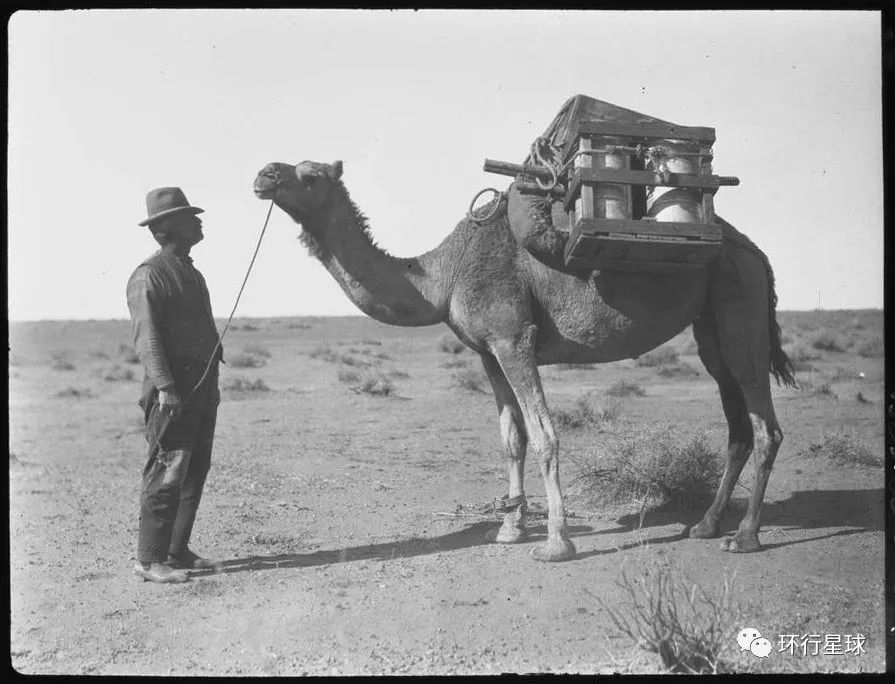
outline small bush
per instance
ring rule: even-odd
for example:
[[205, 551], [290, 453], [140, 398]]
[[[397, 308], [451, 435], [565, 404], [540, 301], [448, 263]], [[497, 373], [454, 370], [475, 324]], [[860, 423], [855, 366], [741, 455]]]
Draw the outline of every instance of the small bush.
[[792, 361], [793, 369], [796, 372], [811, 372], [816, 370], [816, 367], [812, 364], [806, 361]]
[[483, 377], [480, 373], [470, 368], [466, 368], [455, 373], [453, 377], [455, 386], [474, 392], [484, 392], [483, 385]]
[[311, 350], [308, 354], [311, 358], [331, 362], [339, 362], [339, 357], [330, 347], [326, 346], [327, 347], [317, 347]]
[[614, 421], [618, 416], [620, 409], [620, 402], [615, 398], [610, 398], [599, 403], [595, 408], [587, 396], [578, 398], [570, 409], [559, 408], [552, 411], [552, 417], [557, 427], [564, 429], [578, 429], [589, 426], [600, 425]]
[[266, 392], [271, 390], [263, 380], [259, 378], [251, 381], [242, 377], [234, 376], [226, 379], [221, 385], [222, 389], [233, 392]]
[[835, 463], [842, 465], [854, 465], [876, 467], [883, 467], [883, 459], [852, 435], [841, 432], [825, 433], [819, 442], [812, 442], [806, 450], [807, 455], [814, 457], [821, 456], [826, 458]]
[[655, 367], [665, 365], [670, 365], [676, 363], [678, 359], [678, 353], [673, 347], [667, 346], [663, 346], [653, 351], [641, 356], [636, 359], [635, 365], [639, 367]]
[[857, 347], [857, 353], [864, 358], [880, 358], [884, 356], [884, 344], [882, 338], [876, 337], [862, 342]]
[[821, 359], [821, 355], [811, 351], [803, 345], [799, 344], [796, 344], [784, 347], [784, 351], [793, 363], [802, 362]]
[[642, 511], [647, 507], [668, 504], [683, 509], [688, 509], [711, 498], [720, 480], [721, 467], [717, 454], [708, 447], [706, 436], [702, 434], [684, 440], [672, 426], [667, 424], [642, 427], [616, 439], [603, 459], [594, 455], [584, 461], [576, 480], [583, 484], [585, 493], [592, 500], [609, 504], [616, 504], [639, 499]]
[[466, 346], [457, 338], [451, 335], [445, 334], [440, 337], [438, 341], [438, 350], [442, 352], [454, 354], [459, 354], [465, 350]]
[[301, 322], [290, 322], [287, 326], [288, 329], [302, 329], [302, 330], [311, 328], [311, 325], [309, 323]]
[[51, 363], [51, 369], [58, 371], [70, 371], [75, 369], [75, 366], [62, 355], [56, 355]]
[[812, 348], [825, 351], [837, 352], [841, 352], [845, 351], [845, 347], [837, 335], [829, 331], [823, 330], [813, 336], [811, 343]]
[[129, 381], [133, 380], [135, 376], [133, 370], [119, 366], [114, 366], [105, 371], [102, 376], [103, 380], [108, 381]]
[[452, 359], [440, 364], [439, 363], [439, 367], [449, 369], [466, 367], [469, 363], [463, 359]]
[[380, 373], [366, 372], [358, 372], [351, 370], [343, 369], [338, 372], [338, 379], [342, 382], [348, 384], [350, 389], [357, 393], [378, 396], [388, 396], [394, 392], [394, 385], [389, 377]]
[[388, 377], [396, 378], [405, 379], [410, 377], [409, 373], [396, 369], [392, 370], [388, 372]]
[[234, 325], [235, 329], [252, 332], [257, 331], [261, 328], [251, 323], [246, 323], [241, 325], [235, 326]]
[[622, 571], [621, 588], [627, 593], [629, 600], [629, 616], [599, 600], [617, 629], [640, 644], [642, 648], [657, 654], [668, 672], [678, 674], [715, 674], [732, 671], [731, 665], [721, 657], [729, 645], [732, 616], [735, 612], [731, 585], [726, 579], [720, 597], [709, 596], [701, 587], [674, 576], [667, 566], [657, 564], [654, 569], [647, 569], [642, 578], [633, 581]]
[[89, 357], [93, 359], [104, 360], [109, 360], [109, 355], [105, 351], [99, 350], [94, 350], [89, 352]]
[[856, 395], [855, 399], [860, 403], [872, 403], [872, 401], [868, 399], [859, 391]]
[[663, 377], [695, 377], [699, 375], [698, 370], [693, 366], [685, 362], [681, 362], [671, 365], [661, 365], [657, 370], [657, 374]]
[[58, 398], [73, 398], [77, 399], [84, 398], [89, 398], [94, 395], [89, 390], [83, 389], [79, 389], [68, 387], [68, 388], [58, 391], [54, 396]]
[[646, 392], [637, 384], [624, 380], [619, 380], [609, 387], [605, 393], [609, 396], [617, 397], [640, 396], [645, 396]]
[[271, 353], [267, 348], [260, 344], [256, 343], [252, 343], [244, 346], [242, 351], [246, 354], [260, 358], [267, 359], [271, 357]]
[[267, 363], [264, 358], [248, 353], [237, 353], [228, 357], [227, 360], [228, 365], [235, 368], [258, 368], [263, 366]]

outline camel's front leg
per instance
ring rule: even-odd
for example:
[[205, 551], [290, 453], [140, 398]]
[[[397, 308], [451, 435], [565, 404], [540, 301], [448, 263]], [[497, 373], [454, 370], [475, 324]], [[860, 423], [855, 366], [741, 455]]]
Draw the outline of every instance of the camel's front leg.
[[[498, 408], [501, 437], [506, 456], [509, 480], [509, 501], [524, 501], [524, 468], [527, 445], [527, 439], [522, 412], [512, 390], [496, 360], [488, 354], [482, 354], [481, 359], [488, 378], [491, 384]], [[521, 503], [505, 513], [503, 524], [498, 530], [490, 531], [487, 536], [489, 541], [501, 543], [517, 543], [527, 540], [525, 503]]]
[[568, 537], [566, 519], [559, 477], [559, 444], [546, 403], [534, 355], [535, 325], [528, 325], [518, 340], [493, 342], [492, 350], [515, 396], [523, 415], [529, 446], [537, 453], [545, 486], [548, 503], [548, 538], [546, 543], [534, 549], [533, 554], [537, 560], [558, 561], [573, 558], [576, 552], [574, 545]]

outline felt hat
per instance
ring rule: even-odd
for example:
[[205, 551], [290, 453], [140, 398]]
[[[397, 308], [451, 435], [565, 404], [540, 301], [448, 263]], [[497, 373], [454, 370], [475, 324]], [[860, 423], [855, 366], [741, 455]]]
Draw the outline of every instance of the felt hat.
[[146, 226], [175, 214], [182, 213], [198, 214], [205, 211], [198, 207], [190, 206], [182, 190], [177, 187], [165, 187], [152, 190], [146, 196], [147, 218], [138, 224], [142, 226]]

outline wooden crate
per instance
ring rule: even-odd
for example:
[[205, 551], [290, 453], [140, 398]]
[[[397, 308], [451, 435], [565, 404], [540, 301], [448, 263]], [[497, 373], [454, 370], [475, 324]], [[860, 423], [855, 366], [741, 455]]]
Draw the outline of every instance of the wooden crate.
[[[579, 268], [667, 273], [702, 267], [717, 257], [721, 243], [721, 229], [715, 222], [713, 196], [721, 185], [734, 184], [735, 180], [713, 175], [711, 169], [714, 129], [676, 126], [672, 124], [582, 120], [578, 122], [563, 153], [575, 162], [567, 175], [564, 207], [568, 213], [570, 233], [565, 255], [567, 265]], [[641, 150], [654, 150], [656, 159], [677, 159], [690, 173], [667, 171], [661, 173], [644, 162]], [[686, 215], [686, 221], [665, 221], [648, 215], [651, 197], [660, 216], [671, 207]], [[664, 191], [666, 200], [653, 197]], [[667, 201], [669, 196], [686, 202]], [[676, 189], [676, 195], [665, 188]]]

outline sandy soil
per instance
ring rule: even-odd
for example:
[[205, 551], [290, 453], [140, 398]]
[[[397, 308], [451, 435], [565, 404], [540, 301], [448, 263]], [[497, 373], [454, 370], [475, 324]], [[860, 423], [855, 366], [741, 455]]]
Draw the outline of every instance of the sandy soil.
[[[136, 399], [141, 368], [127, 360], [129, 340], [125, 321], [12, 324], [10, 374], [11, 661], [19, 672], [163, 675], [566, 672], [661, 672], [660, 660], [613, 627], [606, 609], [627, 610], [630, 598], [618, 585], [622, 571], [633, 578], [659, 563], [715, 596], [730, 577], [737, 609], [725, 617], [730, 649], [723, 656], [741, 671], [882, 671], [884, 667], [883, 538], [883, 468], [839, 463], [807, 453], [827, 433], [841, 429], [883, 455], [883, 358], [858, 355], [862, 342], [882, 335], [882, 312], [868, 312], [782, 313], [785, 335], [807, 348], [811, 334], [830, 329], [849, 345], [844, 352], [824, 351], [801, 376], [809, 390], [775, 389], [775, 402], [786, 437], [770, 481], [763, 518], [763, 552], [743, 556], [721, 553], [718, 540], [690, 540], [680, 535], [702, 510], [650, 512], [639, 530], [635, 511], [599, 508], [575, 485], [575, 464], [607, 437], [594, 427], [561, 431], [561, 470], [578, 558], [561, 564], [538, 564], [528, 552], [547, 532], [537, 507], [545, 502], [537, 464], [529, 460], [526, 483], [533, 509], [532, 542], [513, 546], [487, 544], [484, 533], [499, 522], [481, 509], [507, 490], [493, 397], [459, 386], [460, 373], [482, 373], [472, 352], [448, 353], [438, 347], [445, 328], [399, 329], [363, 318], [242, 320], [225, 344], [231, 358], [249, 345], [271, 354], [262, 368], [224, 367], [221, 384], [262, 379], [270, 391], [223, 391], [214, 458], [192, 546], [226, 561], [226, 571], [174, 587], [143, 583], [130, 573], [136, 533], [139, 482], [146, 451]], [[622, 399], [616, 430], [664, 420], [707, 435], [720, 454], [728, 436], [715, 385], [698, 363], [689, 330], [671, 342], [700, 374], [666, 379], [630, 360], [596, 367], [543, 369], [550, 407], [561, 409], [622, 379], [638, 384], [646, 394]], [[780, 634], [864, 635], [864, 653], [814, 656], [777, 651]], [[338, 375], [365, 370], [390, 378], [395, 391], [386, 397], [354, 392]], [[766, 660], [739, 650], [735, 634], [744, 627], [755, 627], [776, 645]], [[735, 529], [753, 476], [748, 465], [723, 530]]]

